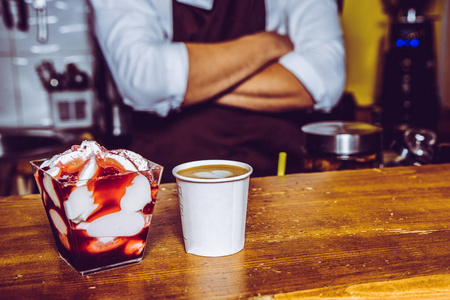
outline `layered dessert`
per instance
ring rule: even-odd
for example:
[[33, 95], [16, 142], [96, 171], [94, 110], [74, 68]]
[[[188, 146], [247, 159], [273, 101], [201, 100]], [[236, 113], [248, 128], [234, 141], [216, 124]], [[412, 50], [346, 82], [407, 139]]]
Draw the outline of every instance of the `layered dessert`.
[[108, 150], [94, 141], [85, 141], [68, 150], [47, 160], [31, 161], [39, 189], [61, 257], [82, 275], [140, 261], [142, 260], [163, 167], [149, 161], [129, 150]]

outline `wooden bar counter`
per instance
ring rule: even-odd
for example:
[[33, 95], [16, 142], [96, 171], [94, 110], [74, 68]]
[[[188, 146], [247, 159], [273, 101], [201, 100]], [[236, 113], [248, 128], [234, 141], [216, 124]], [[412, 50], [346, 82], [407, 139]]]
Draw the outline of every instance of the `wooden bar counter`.
[[268, 299], [315, 298], [340, 299], [450, 299], [450, 164], [415, 167], [402, 167], [289, 175], [280, 177], [251, 178], [250, 186], [245, 249], [234, 255], [217, 258], [201, 257], [186, 253], [184, 249], [176, 188], [176, 184], [163, 184], [159, 193], [143, 262], [87, 276], [80, 276], [59, 257], [39, 195], [0, 197], [0, 299], [151, 299], [155, 298], [226, 299], [247, 298]]

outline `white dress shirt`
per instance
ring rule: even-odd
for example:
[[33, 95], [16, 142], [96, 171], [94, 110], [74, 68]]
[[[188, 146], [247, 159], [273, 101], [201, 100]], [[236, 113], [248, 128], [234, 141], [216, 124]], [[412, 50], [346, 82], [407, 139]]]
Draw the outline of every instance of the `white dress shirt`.
[[[188, 55], [184, 43], [171, 43], [173, 34], [172, 21], [172, 0], [90, 0], [94, 10], [96, 34], [101, 48], [125, 103], [140, 111], [147, 111], [163, 116], [180, 107], [186, 91], [188, 75]], [[312, 95], [315, 101], [315, 110], [329, 111], [338, 101], [343, 91], [345, 80], [345, 57], [341, 29], [337, 11], [337, 6], [335, 0], [265, 0], [266, 10], [266, 30], [289, 35], [294, 44], [294, 50], [281, 58], [280, 63], [297, 77]], [[177, 0], [180, 2], [197, 6], [204, 9], [211, 9], [214, 0]]]

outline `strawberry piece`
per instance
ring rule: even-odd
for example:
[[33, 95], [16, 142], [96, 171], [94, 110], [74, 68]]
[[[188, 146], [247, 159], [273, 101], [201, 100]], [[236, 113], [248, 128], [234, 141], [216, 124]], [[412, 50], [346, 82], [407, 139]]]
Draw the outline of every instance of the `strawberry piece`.
[[97, 239], [92, 240], [88, 243], [86, 247], [86, 251], [92, 253], [99, 253], [109, 251], [118, 247], [119, 247], [124, 244], [127, 240], [126, 238], [122, 238], [118, 237], [119, 238], [115, 238], [109, 242], [105, 243]]
[[137, 255], [141, 254], [144, 249], [145, 245], [145, 242], [141, 240], [131, 239], [125, 246], [124, 251], [126, 255]]

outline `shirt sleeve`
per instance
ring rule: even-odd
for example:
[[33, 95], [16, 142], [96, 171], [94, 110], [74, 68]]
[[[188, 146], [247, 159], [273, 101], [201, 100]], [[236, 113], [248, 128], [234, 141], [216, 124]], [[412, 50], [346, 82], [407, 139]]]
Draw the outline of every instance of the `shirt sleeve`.
[[[101, 49], [125, 103], [131, 106], [136, 110], [152, 112], [160, 116], [165, 116], [172, 110], [179, 108], [183, 99], [186, 90], [188, 73], [188, 56], [186, 46], [182, 43], [170, 43], [171, 33], [162, 26], [171, 17], [171, 13], [162, 11], [160, 7], [156, 8], [158, 1], [129, 0], [125, 1], [109, 0], [90, 0], [94, 11], [95, 33]], [[166, 10], [171, 10], [171, 5], [165, 5]]]
[[287, 2], [285, 14], [286, 24], [282, 31], [286, 31], [289, 35], [294, 44], [294, 51], [286, 55], [280, 59], [280, 63], [297, 77], [311, 94], [315, 102], [315, 109], [327, 112], [331, 110], [338, 102], [342, 94], [345, 83], [345, 54], [340, 24], [338, 15], [336, 2], [333, 0], [296, 0]]

